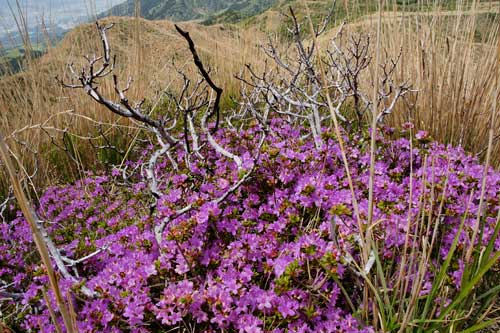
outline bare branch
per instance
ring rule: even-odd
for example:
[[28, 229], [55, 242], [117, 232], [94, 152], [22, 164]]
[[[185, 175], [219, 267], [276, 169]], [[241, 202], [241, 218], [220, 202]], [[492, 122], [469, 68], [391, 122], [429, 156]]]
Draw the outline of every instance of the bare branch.
[[203, 64], [196, 50], [195, 45], [188, 32], [183, 30], [177, 25], [175, 25], [176, 30], [178, 31], [181, 36], [185, 38], [188, 43], [191, 54], [192, 54], [194, 63], [200, 72], [202, 76], [206, 81], [211, 88], [215, 91], [216, 95], [215, 101], [213, 105], [213, 111], [209, 114], [209, 118], [215, 114], [216, 118], [216, 124], [215, 122], [214, 132], [218, 130], [220, 118], [220, 102], [223, 91], [223, 89], [217, 86], [212, 80], [209, 74], [205, 69]]
[[318, 37], [325, 32], [328, 25], [332, 20], [333, 16], [335, 12], [336, 2], [336, 0], [334, 0], [332, 4], [329, 12], [323, 21], [321, 25], [315, 32], [316, 37]]

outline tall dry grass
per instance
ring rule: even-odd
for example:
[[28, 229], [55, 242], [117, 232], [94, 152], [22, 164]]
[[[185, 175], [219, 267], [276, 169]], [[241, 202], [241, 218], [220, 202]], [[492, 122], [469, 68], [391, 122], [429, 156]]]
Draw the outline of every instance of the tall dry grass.
[[[494, 85], [495, 79], [496, 45], [498, 38], [500, 20], [498, 14], [492, 14], [491, 26], [482, 31], [479, 22], [485, 19], [485, 14], [473, 10], [462, 12], [459, 7], [453, 17], [438, 10], [433, 15], [420, 17], [402, 17], [399, 22], [388, 23], [386, 30], [398, 29], [401, 34], [391, 35], [387, 34], [385, 42], [388, 49], [403, 48], [403, 62], [399, 74], [401, 78], [410, 78], [419, 90], [419, 95], [415, 102], [413, 117], [419, 128], [430, 131], [433, 137], [440, 141], [462, 146], [467, 150], [483, 155], [488, 145], [488, 132], [492, 99], [497, 98]], [[500, 144], [498, 135], [494, 141], [493, 155], [497, 164], [500, 160]], [[402, 112], [393, 119], [397, 124], [403, 122], [405, 117]], [[499, 134], [500, 122], [493, 124], [497, 135]]]
[[[93, 102], [81, 91], [62, 88], [55, 80], [55, 75], [69, 80], [67, 64], [73, 62], [76, 69], [84, 65], [83, 55], [100, 54], [101, 45], [94, 25], [88, 24], [79, 27], [70, 32], [59, 45], [49, 50], [46, 55], [28, 64], [24, 72], [0, 78], [0, 131], [5, 134], [7, 140], [26, 176], [36, 172], [35, 187], [72, 180], [81, 176], [86, 169], [99, 169], [106, 160], [123, 158], [123, 154], [110, 151], [105, 156], [92, 146], [114, 145], [125, 152], [139, 130], [132, 122], [117, 118], [109, 111]], [[182, 81], [174, 66], [192, 76], [196, 74], [184, 40], [176, 33], [172, 23], [165, 21], [148, 21], [138, 18], [109, 18], [117, 24], [110, 32], [110, 42], [117, 57], [117, 73], [124, 85], [129, 75], [135, 79], [129, 94], [130, 101], [147, 98], [152, 112], [164, 112], [169, 107], [163, 92], [180, 90]], [[232, 76], [242, 69], [245, 63], [254, 63], [261, 59], [257, 44], [256, 31], [245, 31], [219, 26], [206, 27], [191, 23], [182, 23], [183, 28], [190, 31], [203, 59], [214, 71], [214, 77], [225, 90], [226, 96], [236, 95], [240, 85]], [[114, 89], [111, 78], [100, 83], [100, 88], [107, 96], [114, 97]], [[103, 132], [113, 142], [107, 142], [102, 136]], [[8, 185], [4, 182], [2, 186], [5, 192]]]
[[[435, 140], [461, 146], [484, 159], [488, 143], [488, 133], [491, 111], [494, 101], [500, 98], [495, 91], [495, 65], [497, 60], [496, 47], [499, 36], [500, 17], [499, 13], [500, 3], [458, 3], [454, 11], [443, 7], [435, 1], [426, 13], [410, 13], [396, 10], [384, 13], [381, 48], [393, 57], [401, 51], [402, 55], [397, 77], [400, 81], [409, 80], [418, 91], [407, 103], [401, 103], [399, 108], [390, 119], [392, 124], [398, 126], [410, 120], [420, 129], [429, 131]], [[495, 132], [492, 151], [492, 162], [496, 167], [500, 161], [500, 120], [497, 119], [493, 125]]]
[[[494, 84], [495, 77], [496, 47], [499, 36], [500, 12], [500, 2], [467, 0], [455, 1], [433, 0], [388, 0], [381, 3], [382, 9], [380, 47], [382, 53], [381, 64], [388, 59], [395, 59], [401, 51], [401, 58], [395, 78], [398, 82], [409, 81], [417, 91], [404, 102], [400, 102], [392, 116], [387, 118], [390, 125], [398, 127], [409, 121], [413, 122], [418, 129], [429, 131], [432, 137], [438, 141], [460, 146], [484, 160], [488, 144], [488, 131], [490, 120], [490, 112], [494, 100], [498, 101], [500, 97], [495, 95]], [[334, 19], [336, 24], [346, 21], [344, 37], [357, 32], [370, 33], [373, 47], [376, 41], [377, 23], [377, 1], [337, 1], [337, 10]], [[492, 164], [497, 167], [500, 162], [500, 122], [498, 118], [493, 125], [495, 130], [492, 152]], [[286, 30], [280, 27], [287, 21], [274, 10], [266, 15], [266, 27], [275, 31]], [[318, 12], [314, 13], [314, 5], [317, 11], [333, 1], [300, 1], [291, 1], [300, 8], [309, 7], [317, 20]], [[331, 39], [338, 32], [338, 25], [319, 38], [323, 49], [326, 49]], [[364, 77], [365, 91], [371, 91], [376, 56], [373, 52], [370, 75]], [[369, 115], [366, 120], [370, 122]], [[376, 48], [372, 47], [374, 53]]]

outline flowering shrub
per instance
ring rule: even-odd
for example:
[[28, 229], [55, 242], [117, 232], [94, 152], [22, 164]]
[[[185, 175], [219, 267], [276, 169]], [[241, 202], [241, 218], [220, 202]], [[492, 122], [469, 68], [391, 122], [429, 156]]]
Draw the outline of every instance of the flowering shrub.
[[[63, 290], [72, 290], [79, 332], [166, 332], [172, 330], [216, 332], [371, 332], [375, 331], [360, 320], [357, 312], [362, 306], [362, 276], [351, 265], [360, 258], [360, 231], [353, 212], [353, 201], [335, 137], [326, 129], [323, 134], [324, 145], [316, 150], [314, 141], [283, 121], [273, 120], [270, 132], [254, 165], [251, 158], [258, 141], [255, 127], [240, 132], [220, 129], [215, 136], [224, 147], [244, 157], [244, 169], [254, 169], [251, 177], [222, 201], [215, 200], [242, 176], [232, 161], [206, 146], [205, 159], [192, 160], [188, 166], [182, 149], [176, 152], [176, 169], [167, 158], [157, 163], [156, 174], [165, 195], [159, 198], [155, 213], [150, 209], [151, 199], [146, 179], [139, 172], [123, 180], [118, 170], [111, 175], [91, 175], [75, 184], [49, 188], [41, 198], [38, 212], [64, 257], [89, 258], [69, 266], [79, 282], [61, 278]], [[420, 295], [428, 293], [436, 271], [449, 252], [462, 219], [464, 226], [448, 274], [448, 298], [459, 290], [463, 268], [462, 255], [468, 246], [478, 211], [483, 167], [460, 149], [429, 142], [427, 135], [420, 133], [410, 142], [407, 135], [397, 136], [389, 132], [379, 138], [375, 170], [373, 235], [389, 287], [394, 287], [407, 235], [423, 219], [439, 217], [436, 245], [430, 261], [436, 266], [428, 270]], [[0, 224], [0, 276], [14, 300], [1, 305], [4, 312], [22, 305], [15, 320], [23, 330], [54, 332], [55, 328], [42, 296], [46, 277], [37, 257], [26, 220], [19, 214], [15, 220]], [[347, 153], [361, 219], [365, 221], [368, 215], [369, 151], [368, 134], [345, 134]], [[500, 174], [490, 170], [487, 180], [481, 242], [485, 244], [493, 233], [499, 208]], [[418, 257], [422, 240], [411, 238], [408, 243]], [[159, 240], [155, 236], [155, 226], [168, 220]], [[409, 293], [416, 278], [408, 273], [405, 293]], [[129, 169], [140, 170], [140, 160], [128, 163]], [[421, 235], [431, 236], [432, 228], [424, 225]], [[93, 291], [93, 296], [82, 295], [82, 285]], [[176, 213], [187, 205], [193, 206], [185, 213]]]

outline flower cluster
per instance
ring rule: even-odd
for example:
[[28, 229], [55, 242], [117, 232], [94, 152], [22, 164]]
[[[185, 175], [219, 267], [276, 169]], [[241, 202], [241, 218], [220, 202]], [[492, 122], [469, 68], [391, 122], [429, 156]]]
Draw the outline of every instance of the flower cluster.
[[[259, 139], [252, 128], [238, 132], [220, 129], [216, 136], [220, 144], [244, 157], [244, 168], [253, 170], [251, 177], [222, 201], [216, 200], [241, 178], [241, 173], [230, 160], [207, 148], [205, 159], [186, 161], [183, 151], [178, 151], [175, 169], [167, 158], [158, 164], [156, 172], [163, 194], [152, 213], [146, 177], [129, 178], [125, 184], [117, 183], [118, 171], [109, 176], [93, 175], [72, 185], [49, 188], [41, 198], [38, 212], [63, 255], [72, 258], [81, 258], [101, 249], [97, 254], [71, 267], [80, 283], [61, 278], [62, 287], [73, 292], [79, 332], [155, 332], [173, 329], [210, 332], [374, 332], [371, 328], [358, 320], [354, 311], [362, 306], [362, 280], [349, 262], [361, 257], [359, 223], [337, 140], [327, 129], [323, 134], [324, 146], [319, 150], [302, 130], [273, 119], [270, 132], [254, 165], [251, 157]], [[390, 134], [379, 138], [375, 168], [373, 226], [373, 233], [389, 278], [400, 257], [409, 230], [425, 215], [438, 219], [439, 251], [433, 254], [436, 263], [446, 257], [464, 215], [468, 210], [458, 248], [467, 249], [478, 213], [484, 220], [481, 242], [486, 242], [492, 234], [499, 207], [500, 174], [490, 170], [487, 175], [484, 213], [479, 212], [479, 198], [484, 167], [462, 150], [430, 142], [425, 134], [419, 133], [415, 139]], [[23, 307], [21, 327], [26, 330], [55, 332], [42, 296], [46, 278], [37, 258], [26, 221], [19, 214], [16, 220], [0, 224], [0, 278], [14, 294], [20, 294]], [[369, 208], [368, 189], [370, 174], [370, 157], [366, 134], [345, 134], [348, 159], [360, 221], [366, 223]], [[449, 272], [450, 288], [458, 290], [463, 264], [457, 257]], [[79, 291], [83, 285], [95, 293], [93, 297], [83, 296]], [[158, 239], [154, 227], [166, 221], [166, 226]], [[428, 271], [424, 285], [432, 282], [432, 270]], [[179, 214], [179, 210], [188, 206], [193, 208]]]

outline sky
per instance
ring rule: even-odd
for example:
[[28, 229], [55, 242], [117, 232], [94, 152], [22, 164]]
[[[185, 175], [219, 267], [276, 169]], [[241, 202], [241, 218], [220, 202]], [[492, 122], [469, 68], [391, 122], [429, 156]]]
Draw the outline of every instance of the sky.
[[[43, 19], [46, 25], [56, 25], [64, 29], [69, 29], [80, 23], [87, 21], [95, 15], [108, 9], [112, 6], [125, 1], [123, 0], [18, 0], [23, 12], [27, 18], [28, 27], [33, 27], [39, 25]], [[10, 4], [14, 11], [18, 17], [16, 0], [0, 0], [0, 35], [8, 31], [17, 30], [9, 4]]]

